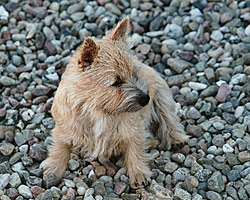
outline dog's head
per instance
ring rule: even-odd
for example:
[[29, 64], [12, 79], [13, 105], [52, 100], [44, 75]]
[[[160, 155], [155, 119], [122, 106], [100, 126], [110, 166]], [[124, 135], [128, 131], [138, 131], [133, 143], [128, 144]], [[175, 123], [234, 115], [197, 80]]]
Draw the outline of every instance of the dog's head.
[[150, 97], [147, 95], [148, 89], [146, 85], [140, 76], [140, 68], [136, 64], [133, 57], [130, 52], [127, 40], [127, 33], [129, 32], [130, 26], [129, 18], [127, 17], [117, 24], [117, 26], [106, 36], [103, 39], [96, 41], [90, 38], [86, 38], [79, 50], [80, 52], [80, 56], [78, 62], [78, 67], [80, 68], [82, 76], [87, 87], [86, 91], [85, 91], [88, 96], [87, 100], [89, 104], [102, 111], [108, 114], [112, 114], [124, 112], [136, 112], [148, 104]]

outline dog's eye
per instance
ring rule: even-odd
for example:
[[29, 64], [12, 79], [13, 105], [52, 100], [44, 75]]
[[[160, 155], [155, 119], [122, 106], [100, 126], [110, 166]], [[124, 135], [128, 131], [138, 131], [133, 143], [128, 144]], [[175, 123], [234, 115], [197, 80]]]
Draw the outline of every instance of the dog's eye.
[[123, 83], [120, 77], [119, 76], [115, 79], [117, 80], [111, 85], [115, 87], [120, 87], [122, 84]]

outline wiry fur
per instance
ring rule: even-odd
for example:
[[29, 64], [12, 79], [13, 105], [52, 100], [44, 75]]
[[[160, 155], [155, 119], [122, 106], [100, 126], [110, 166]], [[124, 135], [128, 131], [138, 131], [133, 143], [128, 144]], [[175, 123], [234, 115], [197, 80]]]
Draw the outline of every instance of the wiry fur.
[[[100, 40], [94, 42], [92, 39], [88, 38], [72, 57], [67, 67], [56, 93], [52, 108], [52, 113], [57, 125], [53, 131], [53, 145], [49, 150], [49, 156], [46, 160], [43, 167], [46, 173], [53, 173], [61, 177], [66, 169], [71, 150], [76, 150], [85, 156], [98, 157], [103, 160], [107, 160], [113, 155], [124, 154], [124, 161], [130, 180], [131, 184], [142, 185], [151, 174], [148, 164], [150, 157], [145, 151], [148, 145], [147, 139], [147, 135], [152, 134], [159, 139], [161, 148], [169, 149], [172, 144], [178, 144], [186, 141], [188, 137], [185, 135], [175, 111], [175, 103], [172, 97], [171, 92], [166, 83], [153, 69], [143, 64], [135, 57], [130, 54], [126, 40], [126, 34], [129, 28], [129, 18], [124, 18], [109, 35]], [[142, 98], [148, 95], [150, 99], [147, 105], [143, 107], [138, 102], [138, 98]], [[118, 76], [121, 80], [121, 86], [114, 86]]]

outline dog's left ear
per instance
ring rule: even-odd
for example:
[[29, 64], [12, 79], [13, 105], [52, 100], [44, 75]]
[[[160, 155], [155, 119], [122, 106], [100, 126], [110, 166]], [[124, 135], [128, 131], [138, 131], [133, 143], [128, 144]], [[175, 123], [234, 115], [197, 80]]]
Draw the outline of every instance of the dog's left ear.
[[84, 42], [80, 48], [82, 48], [81, 55], [79, 61], [79, 63], [80, 67], [84, 69], [85, 68], [91, 65], [94, 60], [96, 57], [98, 53], [99, 47], [94, 41], [94, 40], [90, 38], [86, 38], [84, 41]]
[[126, 39], [126, 35], [129, 31], [130, 33], [130, 22], [129, 17], [127, 17], [125, 18], [117, 24], [115, 28], [111, 31], [109, 35], [110, 39], [115, 41], [116, 40], [122, 40]]

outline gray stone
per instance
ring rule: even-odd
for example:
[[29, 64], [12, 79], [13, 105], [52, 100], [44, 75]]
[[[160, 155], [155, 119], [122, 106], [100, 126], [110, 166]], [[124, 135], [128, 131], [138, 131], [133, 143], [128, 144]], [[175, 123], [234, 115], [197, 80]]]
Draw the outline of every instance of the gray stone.
[[176, 24], [167, 24], [167, 25], [164, 30], [165, 33], [169, 36], [173, 38], [179, 38], [179, 37], [183, 36], [183, 32], [182, 27]]
[[0, 81], [0, 83], [4, 86], [12, 86], [17, 84], [17, 82], [13, 79], [9, 77], [5, 76], [1, 76]]
[[208, 178], [207, 184], [208, 188], [213, 191], [220, 193], [225, 189], [225, 184], [223, 180], [223, 178], [221, 172], [217, 171], [216, 172], [215, 171], [209, 179]]
[[203, 98], [210, 96], [214, 96], [217, 92], [218, 90], [218, 86], [214, 85], [212, 85], [208, 87], [201, 92], [200, 96]]
[[175, 190], [174, 194], [174, 198], [176, 198], [182, 200], [191, 200], [191, 194], [186, 191], [182, 189], [177, 187]]
[[113, 14], [117, 15], [118, 16], [122, 15], [121, 14], [121, 11], [117, 6], [112, 3], [106, 3], [105, 6], [106, 9]]
[[21, 186], [21, 182], [22, 183], [18, 173], [14, 173], [12, 174], [11, 175], [9, 181], [10, 186], [14, 188], [17, 188], [20, 184]]
[[32, 139], [34, 132], [31, 130], [23, 130], [22, 133], [18, 132], [16, 133], [14, 139], [17, 145], [20, 146], [25, 143], [31, 139]]
[[25, 185], [20, 185], [18, 188], [19, 195], [20, 193], [24, 198], [28, 198], [28, 199], [33, 197], [32, 193], [29, 187]]
[[201, 116], [200, 112], [194, 107], [191, 107], [187, 112], [187, 118], [192, 119], [199, 119]]
[[10, 178], [10, 174], [0, 174], [0, 190], [2, 190], [8, 185]]
[[243, 137], [245, 134], [245, 132], [243, 128], [239, 128], [241, 129], [236, 129], [232, 130], [232, 135], [236, 138], [243, 138]]
[[167, 63], [172, 69], [178, 73], [182, 73], [187, 67], [188, 69], [188, 64], [185, 62], [181, 60], [172, 58], [169, 58], [167, 61]]
[[80, 164], [79, 162], [73, 159], [70, 159], [68, 163], [68, 165], [69, 169], [73, 171], [79, 168]]
[[217, 30], [214, 30], [211, 35], [211, 38], [216, 41], [221, 41], [223, 38], [223, 33], [222, 35], [221, 31]]
[[67, 8], [67, 12], [70, 14], [72, 14], [83, 10], [83, 4], [81, 3], [76, 3], [71, 5]]
[[13, 55], [12, 58], [12, 62], [14, 65], [19, 67], [20, 66], [22, 62], [22, 58], [21, 57], [17, 55]]
[[216, 192], [212, 191], [208, 191], [206, 194], [206, 197], [210, 200], [222, 200], [222, 199], [221, 195]]
[[178, 165], [176, 163], [172, 162], [168, 162], [165, 164], [164, 171], [168, 173], [173, 173], [178, 167]]
[[237, 170], [232, 170], [230, 171], [226, 174], [229, 180], [230, 181], [234, 182], [239, 178], [241, 177], [239, 171]]
[[250, 161], [250, 152], [248, 151], [243, 151], [239, 153], [238, 156], [239, 161], [243, 163], [249, 161]]
[[244, 111], [244, 107], [242, 106], [238, 106], [235, 110], [234, 115], [236, 119], [240, 118], [242, 115]]

